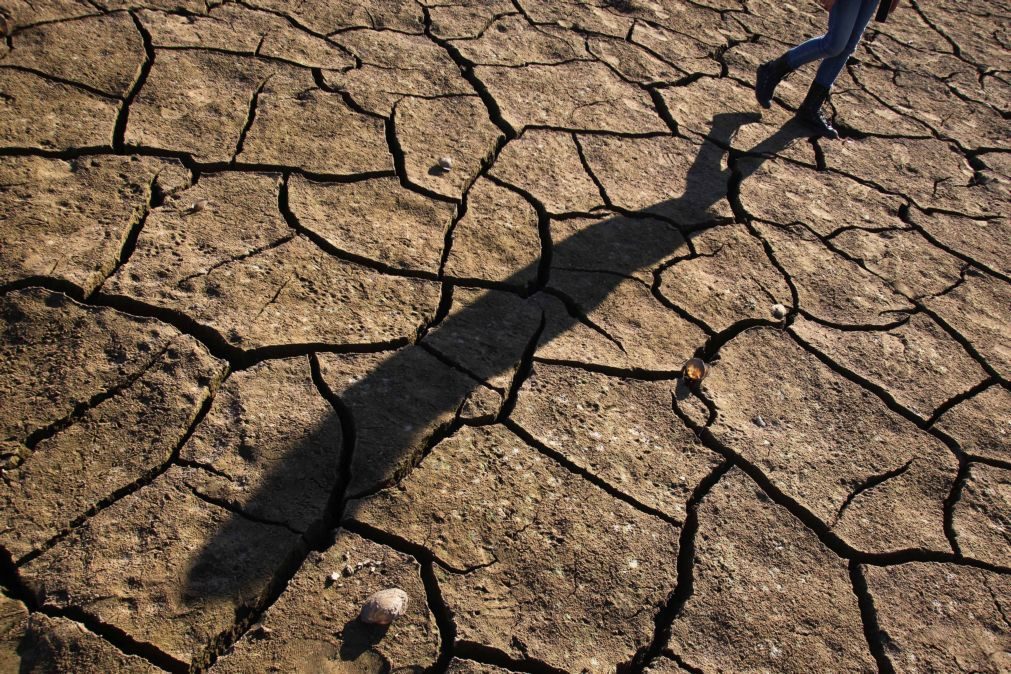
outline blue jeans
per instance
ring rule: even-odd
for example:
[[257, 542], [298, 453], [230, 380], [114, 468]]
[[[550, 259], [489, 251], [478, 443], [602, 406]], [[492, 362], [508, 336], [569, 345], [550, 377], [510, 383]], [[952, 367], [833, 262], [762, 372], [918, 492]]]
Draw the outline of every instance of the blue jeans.
[[837, 0], [829, 15], [829, 26], [826, 34], [809, 40], [794, 47], [786, 55], [787, 65], [794, 69], [813, 61], [822, 60], [814, 81], [830, 88], [857, 47], [864, 32], [880, 0]]

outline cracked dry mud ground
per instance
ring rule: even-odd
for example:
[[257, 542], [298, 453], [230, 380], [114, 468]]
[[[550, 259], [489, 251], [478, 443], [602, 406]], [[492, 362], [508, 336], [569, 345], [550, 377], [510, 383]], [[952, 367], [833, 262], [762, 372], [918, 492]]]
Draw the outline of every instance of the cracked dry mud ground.
[[[785, 80], [770, 111], [758, 110], [750, 86], [755, 66], [825, 25], [817, 4], [748, 0], [234, 0], [13, 0], [3, 4], [0, 82], [0, 669], [4, 672], [532, 672], [1011, 672], [1011, 138], [1011, 7], [1006, 0], [904, 2], [886, 24], [874, 24], [837, 84], [832, 112], [845, 140], [814, 143], [790, 120], [814, 67]], [[355, 620], [367, 596], [392, 586], [409, 594], [408, 612], [386, 630]], [[701, 386], [681, 380], [681, 363], [697, 355], [713, 366]]]

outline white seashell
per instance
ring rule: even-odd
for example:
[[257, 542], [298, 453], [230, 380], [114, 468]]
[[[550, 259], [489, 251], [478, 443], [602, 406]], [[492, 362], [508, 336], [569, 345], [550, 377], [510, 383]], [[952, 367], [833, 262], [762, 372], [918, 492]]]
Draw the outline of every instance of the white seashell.
[[439, 158], [438, 163], [439, 167], [444, 171], [450, 171], [453, 167], [453, 162], [451, 157], [446, 156]]
[[364, 605], [359, 616], [360, 621], [368, 624], [383, 625], [388, 625], [406, 612], [408, 604], [408, 594], [399, 588], [391, 588], [374, 593]]
[[273, 629], [266, 626], [261, 623], [255, 623], [250, 629], [250, 633], [255, 636], [263, 638], [269, 637], [272, 633]]

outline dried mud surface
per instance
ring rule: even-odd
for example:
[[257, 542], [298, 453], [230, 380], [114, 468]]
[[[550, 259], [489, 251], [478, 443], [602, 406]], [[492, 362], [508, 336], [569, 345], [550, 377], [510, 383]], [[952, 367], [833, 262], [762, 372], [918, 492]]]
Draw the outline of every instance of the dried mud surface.
[[[0, 11], [0, 672], [36, 673], [440, 673], [1011, 672], [1011, 180], [1011, 9], [1004, 0], [903, 2], [886, 24], [874, 23], [838, 81], [828, 111], [844, 138], [813, 141], [793, 118], [814, 67], [789, 76], [766, 111], [753, 100], [754, 68], [825, 26], [819, 6], [763, 0], [302, 0], [11, 0]], [[376, 591], [403, 589], [407, 609], [391, 626], [365, 624], [358, 612]], [[708, 363], [704, 380], [686, 379], [681, 365], [694, 356]]]

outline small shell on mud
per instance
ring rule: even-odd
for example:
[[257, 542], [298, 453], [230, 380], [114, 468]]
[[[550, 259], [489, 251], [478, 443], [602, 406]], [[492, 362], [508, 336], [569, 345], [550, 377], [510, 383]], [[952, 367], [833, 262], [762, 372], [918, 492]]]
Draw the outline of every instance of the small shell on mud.
[[181, 212], [182, 216], [184, 217], [196, 214], [206, 209], [208, 205], [208, 199], [200, 199], [192, 203]]
[[256, 623], [249, 630], [250, 634], [256, 637], [263, 638], [269, 638], [273, 631], [273, 629], [266, 626], [261, 623]]
[[444, 171], [450, 171], [453, 167], [453, 161], [451, 157], [446, 156], [439, 158], [438, 163], [439, 167]]
[[694, 382], [701, 382], [709, 373], [709, 367], [701, 358], [692, 358], [684, 363], [682, 370], [682, 374], [685, 379]]
[[368, 624], [383, 625], [388, 625], [406, 612], [408, 604], [408, 594], [399, 588], [391, 588], [377, 592], [370, 597], [362, 608], [359, 617], [360, 621]]
[[787, 307], [781, 304], [774, 304], [771, 309], [772, 316], [777, 319], [782, 319], [787, 315], [788, 311]]

